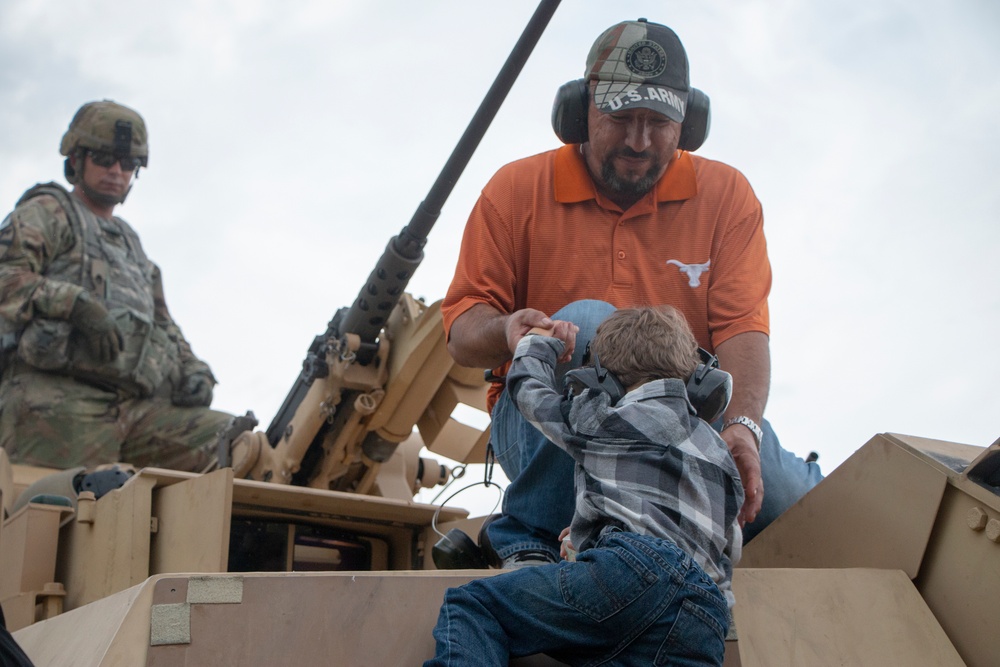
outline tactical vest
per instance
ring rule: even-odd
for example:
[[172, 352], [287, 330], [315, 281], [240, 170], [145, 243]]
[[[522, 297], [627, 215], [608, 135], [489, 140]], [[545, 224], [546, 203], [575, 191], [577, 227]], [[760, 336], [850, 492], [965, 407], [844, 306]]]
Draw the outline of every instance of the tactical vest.
[[38, 195], [54, 196], [65, 211], [76, 241], [71, 250], [54, 258], [45, 273], [47, 278], [79, 285], [105, 305], [123, 335], [124, 344], [120, 356], [112, 363], [102, 363], [92, 359], [86, 346], [69, 321], [43, 318], [35, 318], [25, 328], [18, 341], [17, 354], [26, 363], [42, 370], [66, 373], [79, 379], [137, 396], [150, 396], [177, 370], [179, 350], [177, 343], [168, 336], [165, 327], [155, 324], [154, 281], [154, 266], [147, 258], [133, 229], [121, 218], [104, 219], [95, 215], [55, 182], [35, 186], [27, 191], [18, 202], [18, 206]]

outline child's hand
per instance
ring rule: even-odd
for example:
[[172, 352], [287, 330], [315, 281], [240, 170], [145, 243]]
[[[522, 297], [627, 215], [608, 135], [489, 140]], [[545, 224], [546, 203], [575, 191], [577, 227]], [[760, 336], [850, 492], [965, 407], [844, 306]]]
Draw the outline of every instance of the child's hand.
[[561, 320], [552, 320], [553, 326], [549, 328], [538, 326], [532, 328], [526, 333], [558, 338], [564, 342], [564, 351], [557, 360], [557, 363], [564, 363], [570, 361], [575, 347], [576, 335], [580, 328], [572, 322]]
[[533, 334], [551, 337], [553, 334], [555, 327], [549, 327], [547, 328], [536, 326], [528, 330], [526, 335], [529, 334]]
[[575, 561], [576, 552], [570, 538], [570, 527], [567, 527], [561, 531], [559, 538], [561, 543], [560, 554], [564, 560]]

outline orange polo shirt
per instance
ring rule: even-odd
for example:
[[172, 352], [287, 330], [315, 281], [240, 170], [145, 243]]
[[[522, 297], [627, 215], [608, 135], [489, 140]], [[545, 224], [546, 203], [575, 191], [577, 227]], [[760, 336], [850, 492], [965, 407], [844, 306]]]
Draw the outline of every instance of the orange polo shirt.
[[[447, 333], [460, 314], [482, 302], [505, 314], [530, 307], [551, 315], [567, 304], [582, 299], [601, 299], [617, 307], [669, 304], [683, 312], [700, 346], [710, 351], [733, 335], [753, 331], [769, 334], [767, 298], [772, 284], [760, 204], [743, 174], [728, 165], [680, 151], [654, 189], [625, 212], [597, 192], [577, 145], [569, 145], [502, 166], [484, 189], [467, 222], [454, 278], [441, 307]], [[495, 384], [490, 395], [490, 408], [503, 387]]]

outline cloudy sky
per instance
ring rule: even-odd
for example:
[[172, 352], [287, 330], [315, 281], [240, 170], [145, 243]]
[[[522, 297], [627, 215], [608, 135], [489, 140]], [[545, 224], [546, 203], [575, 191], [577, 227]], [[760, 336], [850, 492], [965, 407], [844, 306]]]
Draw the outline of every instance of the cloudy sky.
[[[986, 446], [1000, 437], [1000, 357], [994, 337], [1000, 329], [1000, 192], [996, 157], [1000, 149], [1000, 6], [991, 0], [689, 1], [564, 0], [441, 214], [409, 292], [432, 301], [442, 298], [450, 281], [465, 220], [483, 184], [502, 163], [558, 146], [548, 121], [557, 86], [582, 75], [585, 55], [596, 35], [615, 22], [642, 16], [674, 27], [689, 52], [693, 84], [712, 97], [712, 133], [699, 153], [732, 164], [746, 174], [763, 204], [774, 282], [771, 300], [773, 377], [767, 414], [786, 447], [803, 455], [814, 449], [828, 473], [878, 432], [895, 432]], [[169, 306], [197, 353], [211, 363], [219, 380], [215, 406], [235, 413], [253, 409], [265, 427], [291, 387], [309, 343], [339, 307], [350, 305], [390, 237], [399, 232], [427, 193], [537, 4], [534, 0], [175, 0], [163, 2], [0, 0], [0, 208], [9, 209], [29, 184], [62, 178], [59, 138], [82, 102], [108, 97], [140, 110], [150, 129], [151, 160], [120, 213], [139, 231], [148, 254], [163, 268]]]

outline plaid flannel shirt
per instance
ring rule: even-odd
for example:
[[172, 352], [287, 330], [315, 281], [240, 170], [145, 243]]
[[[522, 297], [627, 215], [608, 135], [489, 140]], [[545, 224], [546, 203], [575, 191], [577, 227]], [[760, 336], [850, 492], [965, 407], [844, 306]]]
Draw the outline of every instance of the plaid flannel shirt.
[[582, 551], [595, 543], [601, 530], [609, 524], [637, 534], [649, 535], [673, 541], [708, 573], [732, 605], [731, 572], [741, 553], [742, 533], [736, 517], [745, 497], [736, 466], [722, 438], [706, 423], [698, 418], [690, 407], [683, 380], [666, 379], [647, 382], [629, 393], [613, 408], [606, 393], [591, 388], [574, 397], [567, 397], [556, 388], [554, 366], [564, 344], [556, 338], [530, 334], [519, 342], [507, 380], [507, 388], [524, 417], [575, 460], [576, 511], [571, 526], [571, 541]]

